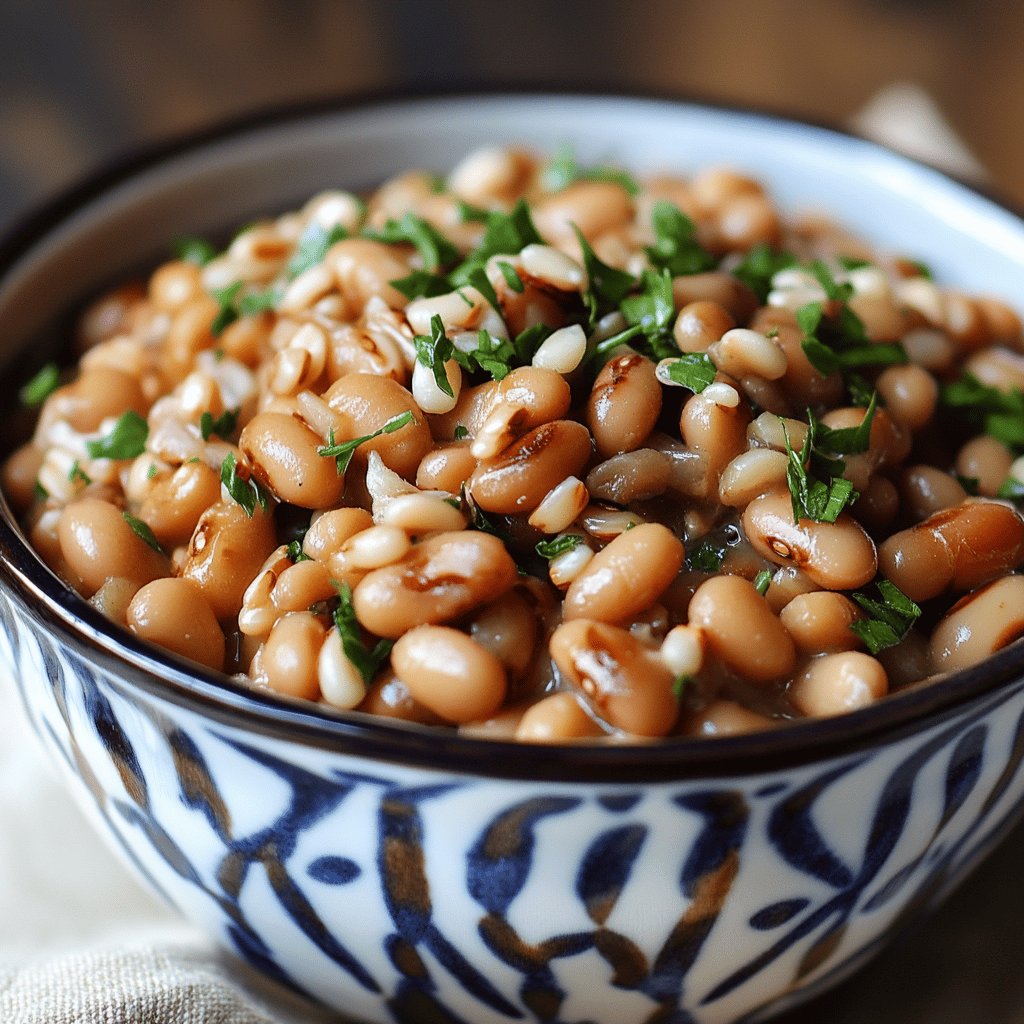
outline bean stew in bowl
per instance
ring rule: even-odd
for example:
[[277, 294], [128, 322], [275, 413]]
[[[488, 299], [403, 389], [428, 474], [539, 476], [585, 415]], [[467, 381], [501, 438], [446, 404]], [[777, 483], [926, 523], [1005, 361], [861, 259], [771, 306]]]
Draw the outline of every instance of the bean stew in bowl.
[[237, 126], [151, 154], [89, 182], [0, 242], [0, 362], [12, 401], [0, 424], [0, 652], [36, 731], [88, 811], [146, 884], [253, 967], [362, 1021], [725, 1023], [762, 1020], [837, 982], [947, 893], [1018, 818], [1024, 805], [1024, 351], [1019, 314], [1024, 222], [956, 181], [860, 140], [787, 120], [672, 102], [605, 97], [476, 95], [334, 106]]
[[280, 695], [488, 736], [538, 742], [716, 735], [767, 729], [788, 718], [838, 715], [983, 660], [1024, 635], [1024, 457], [1024, 345], [1019, 314], [1002, 300], [945, 286], [910, 252], [877, 251], [816, 211], [783, 213], [761, 181], [732, 167], [634, 174], [616, 165], [583, 163], [566, 147], [552, 155], [497, 145], [478, 149], [444, 172], [401, 169], [369, 194], [324, 190], [297, 209], [247, 224], [225, 245], [180, 238], [176, 258], [96, 299], [72, 332], [77, 365], [46, 364], [20, 393], [40, 410], [32, 438], [5, 459], [2, 483], [31, 543], [50, 568], [119, 626], [185, 657]]

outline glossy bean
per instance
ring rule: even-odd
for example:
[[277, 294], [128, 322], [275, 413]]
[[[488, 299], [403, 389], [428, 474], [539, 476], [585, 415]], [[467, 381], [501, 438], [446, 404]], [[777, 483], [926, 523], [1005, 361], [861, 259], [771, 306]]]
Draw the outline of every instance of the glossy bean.
[[514, 737], [518, 742], [541, 743], [553, 743], [594, 738], [606, 735], [605, 731], [584, 708], [576, 695], [565, 690], [544, 697], [524, 711], [515, 730]]
[[141, 638], [217, 671], [223, 668], [225, 649], [225, 639], [214, 613], [197, 587], [187, 579], [173, 577], [154, 580], [137, 591], [127, 609], [126, 619], [128, 627]]
[[1024, 576], [1010, 575], [997, 580], [966, 596], [954, 605], [934, 629], [930, 643], [930, 657], [933, 672], [956, 671], [976, 664], [1024, 636]]
[[795, 596], [778, 614], [800, 653], [807, 655], [851, 650], [863, 646], [860, 640], [850, 629], [851, 624], [864, 617], [859, 608], [847, 596], [829, 591], [818, 591]]
[[661, 411], [661, 386], [656, 377], [654, 364], [645, 357], [634, 353], [613, 358], [604, 366], [596, 379], [587, 404], [586, 419], [598, 451], [604, 458], [641, 447], [654, 428]]
[[168, 476], [156, 479], [140, 507], [139, 515], [151, 528], [158, 541], [168, 549], [187, 543], [204, 511], [220, 499], [220, 475], [210, 466], [202, 462], [182, 464]]
[[814, 717], [826, 717], [845, 713], [869, 706], [888, 692], [888, 679], [884, 668], [876, 658], [858, 651], [847, 651], [813, 658], [803, 672], [791, 683], [788, 692], [791, 702], [806, 715]]

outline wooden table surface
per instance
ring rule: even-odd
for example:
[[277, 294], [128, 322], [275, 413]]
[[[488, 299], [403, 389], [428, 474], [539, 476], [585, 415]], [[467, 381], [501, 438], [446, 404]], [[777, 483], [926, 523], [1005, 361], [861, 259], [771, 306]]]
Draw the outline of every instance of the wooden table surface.
[[[461, 83], [545, 84], [650, 90], [781, 111], [842, 124], [884, 85], [909, 80], [927, 89], [961, 137], [990, 172], [995, 190], [1024, 207], [1024, 59], [1024, 9], [1014, 2], [839, 0], [740, 0], [695, 4], [660, 0], [585, 0], [486, 2], [475, 0], [285, 0], [153, 3], [124, 0], [0, 0], [0, 226], [92, 167], [137, 145], [268, 106], [374, 89], [436, 90]], [[895, 942], [873, 963], [832, 993], [782, 1019], [785, 1024], [1024, 1024], [1024, 978], [1020, 951], [1024, 930], [1024, 829], [1019, 828], [935, 915]]]

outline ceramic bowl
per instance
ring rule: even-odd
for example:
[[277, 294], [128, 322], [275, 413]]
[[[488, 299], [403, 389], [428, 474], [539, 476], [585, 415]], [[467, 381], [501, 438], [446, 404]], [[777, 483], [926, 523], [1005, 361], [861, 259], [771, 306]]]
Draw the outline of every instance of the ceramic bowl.
[[[839, 719], [801, 723], [765, 734], [712, 741], [678, 740], [645, 747], [523, 747], [327, 713], [246, 691], [123, 635], [61, 585], [32, 553], [6, 511], [0, 526], [0, 656], [12, 666], [33, 723], [97, 824], [149, 885], [227, 947], [265, 972], [361, 1020], [415, 1022], [587, 1021], [612, 1024], [761, 1020], [832, 984], [878, 951], [906, 919], [941, 898], [1016, 819], [1024, 790], [1024, 646], [1013, 646], [980, 666]], [[599, 97], [489, 96], [374, 103], [276, 117], [170, 147], [95, 179], [15, 231], [0, 251], [0, 363], [7, 381], [45, 356], [57, 316], [103, 287], [160, 258], [176, 235], [210, 233], [295, 204], [325, 186], [365, 187], [412, 165], [443, 169], [480, 143], [516, 141], [549, 151], [568, 140], [583, 161], [619, 160], [640, 170], [730, 163], [766, 181], [785, 209], [825, 208], [882, 248], [906, 251], [931, 263], [941, 281], [1014, 298], [1024, 263], [1024, 223], [960, 184], [863, 141], [785, 120], [671, 102]]]

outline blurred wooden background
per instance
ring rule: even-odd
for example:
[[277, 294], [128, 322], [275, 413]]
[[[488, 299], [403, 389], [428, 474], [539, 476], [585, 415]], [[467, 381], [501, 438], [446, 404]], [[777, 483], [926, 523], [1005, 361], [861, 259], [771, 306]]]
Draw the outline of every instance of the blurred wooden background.
[[[885, 85], [906, 80], [924, 87], [991, 176], [994, 189], [1024, 207], [1024, 9], [1018, 0], [730, 0], [505, 0], [48, 0], [0, 0], [0, 226], [94, 166], [135, 146], [265, 107], [374, 89], [422, 91], [475, 83], [538, 84], [655, 91], [791, 113], [842, 125]], [[1024, 832], [1019, 828], [983, 869], [917, 932], [898, 940], [870, 967], [835, 992], [782, 1020], [780, 1024], [1024, 1024], [1024, 977], [1017, 953], [1024, 930], [1024, 887], [1019, 884]]]

